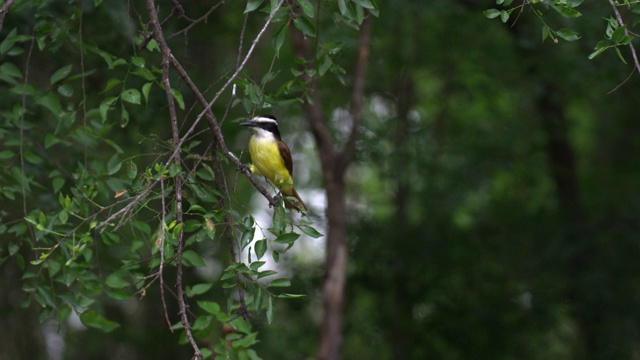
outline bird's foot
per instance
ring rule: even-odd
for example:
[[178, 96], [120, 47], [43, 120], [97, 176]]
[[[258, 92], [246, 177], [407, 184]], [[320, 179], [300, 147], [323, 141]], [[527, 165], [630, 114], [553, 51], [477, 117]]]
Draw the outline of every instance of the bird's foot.
[[238, 171], [240, 171], [244, 173], [251, 172], [250, 170], [250, 166], [249, 165], [243, 164], [241, 163], [238, 167]]

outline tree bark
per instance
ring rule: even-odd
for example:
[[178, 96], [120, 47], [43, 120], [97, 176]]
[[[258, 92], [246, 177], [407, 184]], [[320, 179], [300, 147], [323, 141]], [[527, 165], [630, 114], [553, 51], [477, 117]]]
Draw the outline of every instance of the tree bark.
[[[334, 143], [323, 111], [317, 78], [310, 76], [305, 72], [301, 79], [308, 87], [303, 108], [316, 143], [322, 171], [327, 200], [326, 214], [328, 226], [326, 241], [326, 256], [325, 269], [321, 291], [324, 315], [322, 320], [320, 344], [317, 355], [318, 360], [337, 360], [342, 358], [342, 326], [348, 254], [347, 241], [347, 215], [345, 184], [345, 173], [354, 155], [359, 126], [361, 119], [365, 70], [368, 59], [371, 22], [370, 16], [367, 16], [360, 28], [358, 56], [354, 73], [350, 111], [352, 122], [348, 139], [342, 150], [338, 151]], [[311, 42], [295, 27], [292, 31], [295, 55], [307, 60], [306, 68], [316, 68], [315, 58]]]

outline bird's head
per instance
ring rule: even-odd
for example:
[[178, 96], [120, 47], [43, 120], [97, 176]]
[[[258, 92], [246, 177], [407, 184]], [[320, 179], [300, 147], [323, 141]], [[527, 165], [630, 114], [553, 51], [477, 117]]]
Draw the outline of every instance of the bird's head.
[[241, 122], [240, 125], [249, 127], [253, 128], [254, 132], [259, 137], [273, 137], [279, 140], [281, 139], [277, 121], [275, 117], [271, 115], [261, 115], [253, 118], [247, 121]]

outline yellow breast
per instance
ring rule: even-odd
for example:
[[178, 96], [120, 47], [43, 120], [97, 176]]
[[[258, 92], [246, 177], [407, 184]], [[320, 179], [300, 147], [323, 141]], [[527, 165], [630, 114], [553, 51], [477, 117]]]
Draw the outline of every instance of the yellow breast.
[[252, 162], [251, 170], [254, 174], [264, 176], [279, 188], [291, 186], [293, 185], [291, 174], [289, 173], [280, 154], [277, 143], [274, 139], [262, 139], [252, 136], [249, 142], [249, 150]]

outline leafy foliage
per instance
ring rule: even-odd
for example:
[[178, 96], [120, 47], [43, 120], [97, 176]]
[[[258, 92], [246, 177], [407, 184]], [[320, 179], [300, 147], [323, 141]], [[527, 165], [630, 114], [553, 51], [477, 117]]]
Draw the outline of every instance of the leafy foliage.
[[[573, 19], [581, 17], [582, 13], [577, 9], [583, 5], [583, 0], [537, 0], [525, 1], [519, 4], [515, 4], [510, 0], [496, 0], [496, 4], [502, 9], [489, 9], [484, 11], [484, 15], [491, 19], [499, 17], [504, 24], [511, 19], [515, 23], [520, 15], [525, 12], [534, 14], [542, 25], [541, 32], [543, 41], [550, 37], [556, 44], [560, 38], [567, 41], [574, 41], [580, 39], [579, 33], [569, 28], [555, 29], [547, 23], [546, 16], [547, 10], [551, 9], [566, 19]], [[632, 28], [638, 21], [637, 13], [640, 13], [640, 7], [636, 1], [625, 1], [611, 2], [615, 15], [606, 19], [605, 40], [598, 41], [593, 52], [587, 58], [592, 59], [609, 49], [614, 49], [619, 58], [623, 63], [627, 63], [619, 47], [630, 45], [636, 36], [634, 32], [628, 30], [628, 25], [623, 22], [619, 9], [626, 9], [633, 18], [630, 22]]]
[[[265, 109], [299, 103], [305, 86], [294, 71], [285, 79], [273, 65], [283, 54], [290, 23], [312, 38], [317, 34], [315, 19], [330, 13], [309, 2], [255, 1], [224, 7], [224, 14], [247, 21], [248, 26], [233, 25], [233, 41], [240, 41], [238, 60], [233, 66], [221, 63], [210, 69], [228, 79], [221, 86], [208, 74], [205, 81], [191, 82], [191, 76], [176, 62], [169, 71], [167, 52], [175, 51], [173, 59], [184, 59], [189, 51], [158, 37], [153, 18], [155, 10], [147, 12], [137, 4], [71, 2], [64, 5], [52, 0], [16, 3], [10, 10], [0, 48], [0, 79], [3, 93], [0, 138], [1, 193], [0, 232], [8, 239], [0, 250], [0, 264], [19, 268], [23, 307], [34, 307], [41, 323], [53, 319], [62, 324], [76, 316], [84, 326], [106, 332], [131, 331], [117, 309], [123, 304], [154, 298], [166, 330], [180, 332], [179, 344], [190, 343], [196, 357], [260, 358], [252, 348], [258, 341], [249, 319], [262, 312], [269, 323], [275, 318], [276, 298], [297, 298], [302, 295], [283, 292], [292, 282], [265, 260], [268, 251], [276, 264], [303, 234], [315, 238], [321, 236], [308, 216], [288, 217], [281, 202], [275, 203], [272, 225], [262, 230], [235, 193], [227, 173], [230, 164], [239, 165], [237, 157], [227, 150], [219, 128], [230, 113], [243, 117]], [[204, 22], [220, 4], [210, 7], [204, 16], [194, 20], [185, 15], [183, 8], [163, 9], [165, 37], [182, 36], [185, 42], [202, 40]], [[272, 49], [263, 50], [272, 57], [272, 65], [257, 76], [246, 65], [263, 32], [275, 33]], [[336, 16], [355, 29], [362, 21], [363, 9], [376, 10], [371, 1], [341, 1]], [[346, 74], [333, 58], [339, 53], [339, 45], [323, 46], [318, 53], [324, 60], [320, 75], [332, 72]], [[225, 114], [209, 123], [214, 133], [203, 133], [199, 120], [214, 113]], [[208, 105], [201, 102], [203, 85], [220, 88]], [[115, 22], [114, 16], [124, 20], [122, 29], [104, 32]], [[264, 237], [253, 242], [255, 231], [262, 231]], [[206, 11], [190, 3], [189, 11]], [[296, 67], [291, 61], [276, 68]], [[244, 40], [252, 45], [247, 49], [242, 46]], [[290, 11], [299, 6], [303, 12]]]

